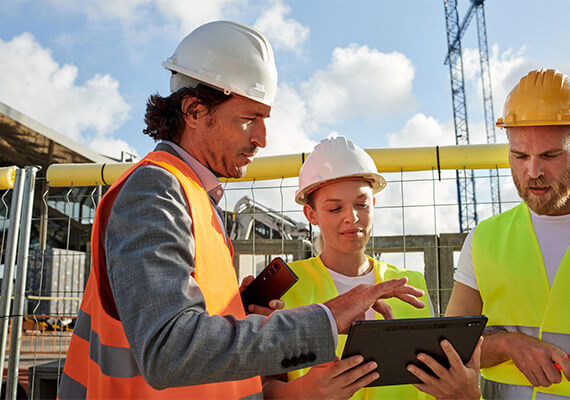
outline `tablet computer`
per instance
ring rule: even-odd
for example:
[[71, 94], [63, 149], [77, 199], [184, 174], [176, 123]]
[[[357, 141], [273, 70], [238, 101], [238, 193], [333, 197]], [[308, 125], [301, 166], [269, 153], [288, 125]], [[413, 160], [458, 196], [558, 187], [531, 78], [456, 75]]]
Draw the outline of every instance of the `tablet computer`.
[[446, 339], [452, 344], [464, 363], [468, 362], [487, 322], [487, 317], [482, 315], [474, 316], [381, 320], [354, 321], [351, 326], [342, 356], [343, 359], [358, 354], [362, 355], [365, 361], [375, 361], [378, 365], [379, 378], [366, 386], [378, 386], [420, 383], [422, 382], [406, 369], [407, 365], [413, 364], [433, 375], [431, 371], [427, 366], [417, 359], [417, 355], [421, 352], [428, 354], [448, 369], [450, 364], [440, 345], [441, 340]]

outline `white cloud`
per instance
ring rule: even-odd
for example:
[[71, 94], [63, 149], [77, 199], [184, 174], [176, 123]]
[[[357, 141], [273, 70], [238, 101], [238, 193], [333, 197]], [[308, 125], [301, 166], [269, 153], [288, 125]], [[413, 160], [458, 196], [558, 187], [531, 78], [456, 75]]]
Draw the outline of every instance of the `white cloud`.
[[295, 153], [312, 150], [316, 142], [310, 139], [311, 135], [320, 130], [326, 125], [341, 121], [346, 117], [362, 115], [385, 115], [391, 112], [397, 112], [413, 103], [412, 84], [414, 73], [412, 64], [405, 56], [399, 53], [384, 54], [375, 49], [370, 49], [366, 46], [352, 45], [346, 48], [336, 48], [333, 53], [331, 62], [326, 70], [318, 70], [305, 82], [300, 85], [300, 91], [287, 84], [281, 84], [277, 91], [276, 105], [272, 111], [272, 117], [267, 121], [268, 133], [268, 146], [260, 155]]
[[[516, 51], [510, 48], [501, 52], [498, 44], [494, 44], [491, 48], [489, 59], [491, 82], [495, 114], [499, 116], [502, 112], [502, 107], [508, 94], [521, 78], [531, 70], [539, 67], [539, 65], [525, 54], [526, 50], [525, 45]], [[466, 79], [472, 80], [480, 103], [482, 100], [479, 53], [478, 49], [466, 48], [463, 52], [464, 73]]]
[[[236, 19], [252, 6], [248, 0], [212, 0], [197, 2], [191, 2], [187, 0], [123, 0], [116, 2], [105, 0], [92, 0], [85, 2], [79, 2], [72, 0], [51, 0], [52, 5], [61, 10], [84, 14], [95, 26], [106, 26], [111, 22], [118, 22], [129, 40], [143, 41], [151, 35], [168, 33], [176, 37], [183, 37], [200, 25], [213, 20], [224, 19]], [[310, 30], [294, 19], [286, 17], [292, 10], [280, 0], [274, 0], [258, 17], [254, 25], [265, 33], [277, 49], [297, 51], [308, 37]]]
[[[111, 134], [128, 118], [130, 107], [119, 93], [119, 83], [109, 75], [95, 75], [82, 84], [76, 82], [78, 71], [77, 67], [71, 64], [61, 65], [54, 60], [49, 50], [41, 46], [30, 33], [24, 33], [7, 42], [0, 40], [0, 57], [3, 61], [0, 65], [0, 100], [46, 125], [79, 142], [85, 142], [90, 133], [100, 137], [98, 144], [105, 138], [112, 139]], [[94, 146], [95, 151], [100, 150]]]
[[[375, 231], [377, 235], [396, 234], [430, 234], [434, 232], [453, 232], [458, 230], [456, 187], [454, 171], [441, 171], [443, 179], [438, 181], [437, 172], [428, 171], [406, 172], [402, 178], [409, 182], [398, 182], [402, 177], [397, 173], [385, 174], [388, 181], [387, 188], [377, 196], [377, 206], [388, 206], [377, 211], [375, 222]], [[442, 146], [455, 144], [455, 136], [453, 122], [449, 121], [444, 123], [422, 113], [418, 113], [409, 119], [401, 130], [387, 135], [389, 147], [401, 147]], [[402, 202], [407, 206], [402, 216], [401, 206]], [[434, 211], [434, 201], [437, 206]], [[432, 178], [436, 179], [433, 183]]]
[[[200, 25], [209, 21], [220, 19], [235, 19], [252, 6], [248, 0], [212, 0], [197, 2], [191, 2], [187, 0], [123, 0], [119, 1], [97, 0], [82, 1], [68, 0], [50, 0], [51, 5], [59, 10], [83, 14], [95, 26], [107, 26], [110, 22], [118, 23], [127, 34], [129, 39], [144, 38], [151, 34], [158, 34], [166, 32], [176, 36], [184, 36]], [[257, 19], [254, 25], [263, 31], [270, 39], [276, 48], [297, 51], [309, 35], [309, 29], [293, 19], [287, 17], [291, 9], [280, 0], [273, 0]]]
[[[389, 147], [399, 147], [438, 146], [446, 146], [455, 145], [455, 130], [453, 121], [449, 121], [442, 123], [432, 117], [422, 113], [418, 113], [409, 119], [400, 131], [387, 134]], [[470, 122], [468, 126], [470, 139], [470, 144], [482, 144], [487, 143], [485, 127], [484, 121]], [[496, 143], [506, 143], [506, 136], [498, 129], [496, 130], [497, 138]]]
[[[431, 234], [438, 232], [454, 232], [458, 228], [455, 177], [454, 171], [442, 171], [443, 179], [439, 182], [437, 172], [427, 171], [407, 172], [402, 176], [398, 173], [384, 173], [383, 175], [387, 181], [387, 187], [376, 196], [376, 204], [378, 208], [375, 216], [374, 235]], [[437, 205], [434, 211], [434, 200]], [[405, 206], [402, 211], [402, 202]], [[403, 178], [404, 182], [399, 181]]]
[[[403, 177], [407, 181], [402, 185], [399, 181], [402, 177], [398, 174], [385, 174], [388, 181], [387, 189], [377, 195], [377, 206], [384, 207], [378, 210], [375, 222], [375, 233], [379, 235], [396, 234], [430, 234], [434, 232], [456, 232], [458, 228], [458, 216], [455, 171], [441, 170], [442, 180], [438, 180], [438, 173], [433, 171], [406, 172]], [[453, 121], [442, 123], [430, 116], [419, 113], [408, 120], [400, 131], [388, 134], [389, 147], [455, 145]], [[477, 170], [475, 174], [477, 193], [479, 221], [491, 215], [490, 194], [488, 170]], [[471, 143], [486, 143], [486, 138], [484, 121], [469, 124]], [[501, 178], [501, 200], [518, 201], [510, 177]], [[401, 206], [402, 202], [406, 205], [403, 216]], [[508, 174], [508, 170], [500, 170], [501, 174]], [[504, 135], [497, 139], [505, 141]], [[503, 210], [511, 207], [505, 205]]]
[[[76, 0], [48, 0], [47, 2], [54, 12], [73, 13], [83, 14], [91, 24], [100, 24], [105, 21], [115, 23], [119, 23], [123, 29], [134, 26], [139, 21], [152, 16], [149, 12], [149, 7], [155, 2], [152, 0], [124, 0], [113, 2], [102, 0], [74, 1]], [[30, 0], [20, 0], [21, 4], [32, 3]], [[153, 25], [146, 22], [149, 27]]]
[[306, 128], [307, 120], [307, 107], [305, 102], [294, 88], [286, 84], [281, 84], [277, 92], [276, 104], [271, 111], [271, 117], [267, 121], [267, 147], [261, 150], [259, 154], [263, 156], [278, 154], [298, 153], [311, 151], [316, 143], [308, 137]]
[[138, 152], [125, 141], [121, 139], [118, 139], [104, 135], [98, 135], [91, 139], [88, 146], [93, 149], [102, 154], [104, 154], [117, 160], [122, 160], [123, 151], [127, 159], [132, 157], [129, 156], [134, 155], [137, 160], [139, 157]]
[[145, 6], [154, 2], [151, 0], [123, 0], [116, 2], [111, 2], [103, 0], [96, 0], [82, 1], [78, 2], [73, 0], [51, 0], [52, 4], [62, 9], [66, 9], [74, 11], [82, 11], [90, 20], [113, 19], [121, 21], [125, 23], [129, 23], [137, 18], [139, 18], [144, 11]]
[[444, 145], [451, 145], [455, 144], [453, 124], [449, 123], [442, 124], [431, 116], [427, 116], [422, 113], [418, 113], [408, 120], [400, 132], [388, 133], [388, 142], [390, 147], [410, 147]]
[[159, 0], [153, 2], [161, 13], [167, 17], [169, 24], [174, 23], [178, 28], [178, 35], [184, 36], [203, 23], [219, 19], [234, 19], [239, 13], [239, 11], [247, 6], [247, 0], [213, 0], [194, 2], [190, 2], [187, 0]]
[[307, 100], [310, 114], [315, 122], [335, 123], [350, 114], [355, 115], [380, 116], [395, 112], [401, 112], [410, 107], [414, 100], [412, 93], [412, 82], [414, 75], [414, 69], [410, 60], [404, 55], [398, 52], [383, 53], [376, 49], [353, 44], [346, 48], [336, 48], [333, 52], [332, 60], [326, 70], [318, 70], [309, 81], [302, 84], [302, 92]]
[[[54, 12], [80, 14], [86, 17], [90, 28], [105, 30], [120, 28], [125, 35], [126, 42], [131, 46], [135, 43], [144, 43], [153, 35], [170, 35], [176, 38], [182, 37], [201, 24], [218, 19], [234, 19], [239, 16], [242, 11], [247, 9], [248, 0], [210, 0], [204, 1], [174, 0], [122, 0], [118, 1], [96, 0], [77, 1], [73, 0], [48, 0], [44, 2]], [[37, 7], [36, 2], [32, 0], [10, 0], [12, 8], [17, 6], [24, 7], [31, 5]]]
[[519, 81], [524, 76], [531, 70], [540, 67], [537, 63], [526, 56], [524, 46], [517, 51], [510, 49], [500, 53], [498, 44], [496, 44], [492, 46], [492, 52], [490, 57], [491, 77], [493, 96], [497, 110], [498, 115], [502, 115], [502, 108], [508, 94]]
[[275, 49], [284, 49], [299, 52], [302, 45], [307, 39], [309, 35], [309, 28], [304, 26], [297, 21], [286, 17], [291, 11], [290, 7], [284, 5], [282, 0], [276, 0], [272, 2], [271, 7], [265, 10], [255, 21], [254, 26], [260, 30], [268, 37]]

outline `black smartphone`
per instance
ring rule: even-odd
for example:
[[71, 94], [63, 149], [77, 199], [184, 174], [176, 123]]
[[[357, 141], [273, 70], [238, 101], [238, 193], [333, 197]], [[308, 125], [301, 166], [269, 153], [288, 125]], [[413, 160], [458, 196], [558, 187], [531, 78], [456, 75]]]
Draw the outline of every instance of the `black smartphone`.
[[259, 306], [268, 307], [269, 303], [272, 299], [278, 299], [298, 280], [298, 276], [292, 271], [283, 259], [276, 257], [271, 261], [241, 294], [241, 298], [246, 312], [250, 304], [261, 305]]

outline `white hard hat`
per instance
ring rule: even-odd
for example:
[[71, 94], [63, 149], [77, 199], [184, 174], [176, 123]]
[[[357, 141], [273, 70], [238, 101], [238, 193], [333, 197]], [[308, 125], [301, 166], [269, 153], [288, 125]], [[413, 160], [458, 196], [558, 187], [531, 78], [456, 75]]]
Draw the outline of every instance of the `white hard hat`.
[[203, 25], [195, 29], [180, 42], [173, 55], [163, 62], [162, 66], [177, 73], [172, 74], [170, 89], [174, 92], [185, 86], [195, 87], [197, 83], [202, 82], [224, 91], [227, 94], [234, 93], [264, 104], [271, 105], [275, 97], [277, 82], [277, 74], [272, 47], [267, 39], [262, 33], [255, 29], [246, 25], [229, 21], [215, 21]]
[[371, 157], [361, 148], [354, 144], [351, 140], [341, 136], [331, 138], [326, 138], [316, 145], [312, 153], [309, 155], [301, 168], [299, 176], [299, 188], [295, 194], [295, 201], [300, 204], [305, 204], [307, 201], [307, 195], [321, 185], [336, 179], [353, 177], [357, 178], [361, 178], [370, 182], [374, 194], [383, 189], [386, 185], [386, 181], [378, 172], [375, 164]]

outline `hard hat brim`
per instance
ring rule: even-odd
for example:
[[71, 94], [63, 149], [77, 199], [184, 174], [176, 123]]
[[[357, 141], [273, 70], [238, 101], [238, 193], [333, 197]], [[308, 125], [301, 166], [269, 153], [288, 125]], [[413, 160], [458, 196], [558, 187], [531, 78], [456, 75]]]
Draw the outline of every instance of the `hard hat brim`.
[[337, 177], [317, 182], [302, 189], [303, 190], [298, 189], [295, 194], [295, 199], [296, 203], [303, 205], [307, 203], [307, 196], [311, 193], [325, 185], [335, 182], [345, 180], [364, 180], [370, 183], [373, 191], [373, 195], [375, 195], [386, 187], [386, 180], [380, 174], [370, 173], [365, 174], [354, 174]]
[[496, 122], [496, 126], [501, 128], [520, 127], [543, 126], [570, 126], [570, 120], [550, 121], [543, 121], [537, 120], [533, 121], [505, 122], [501, 119]]

